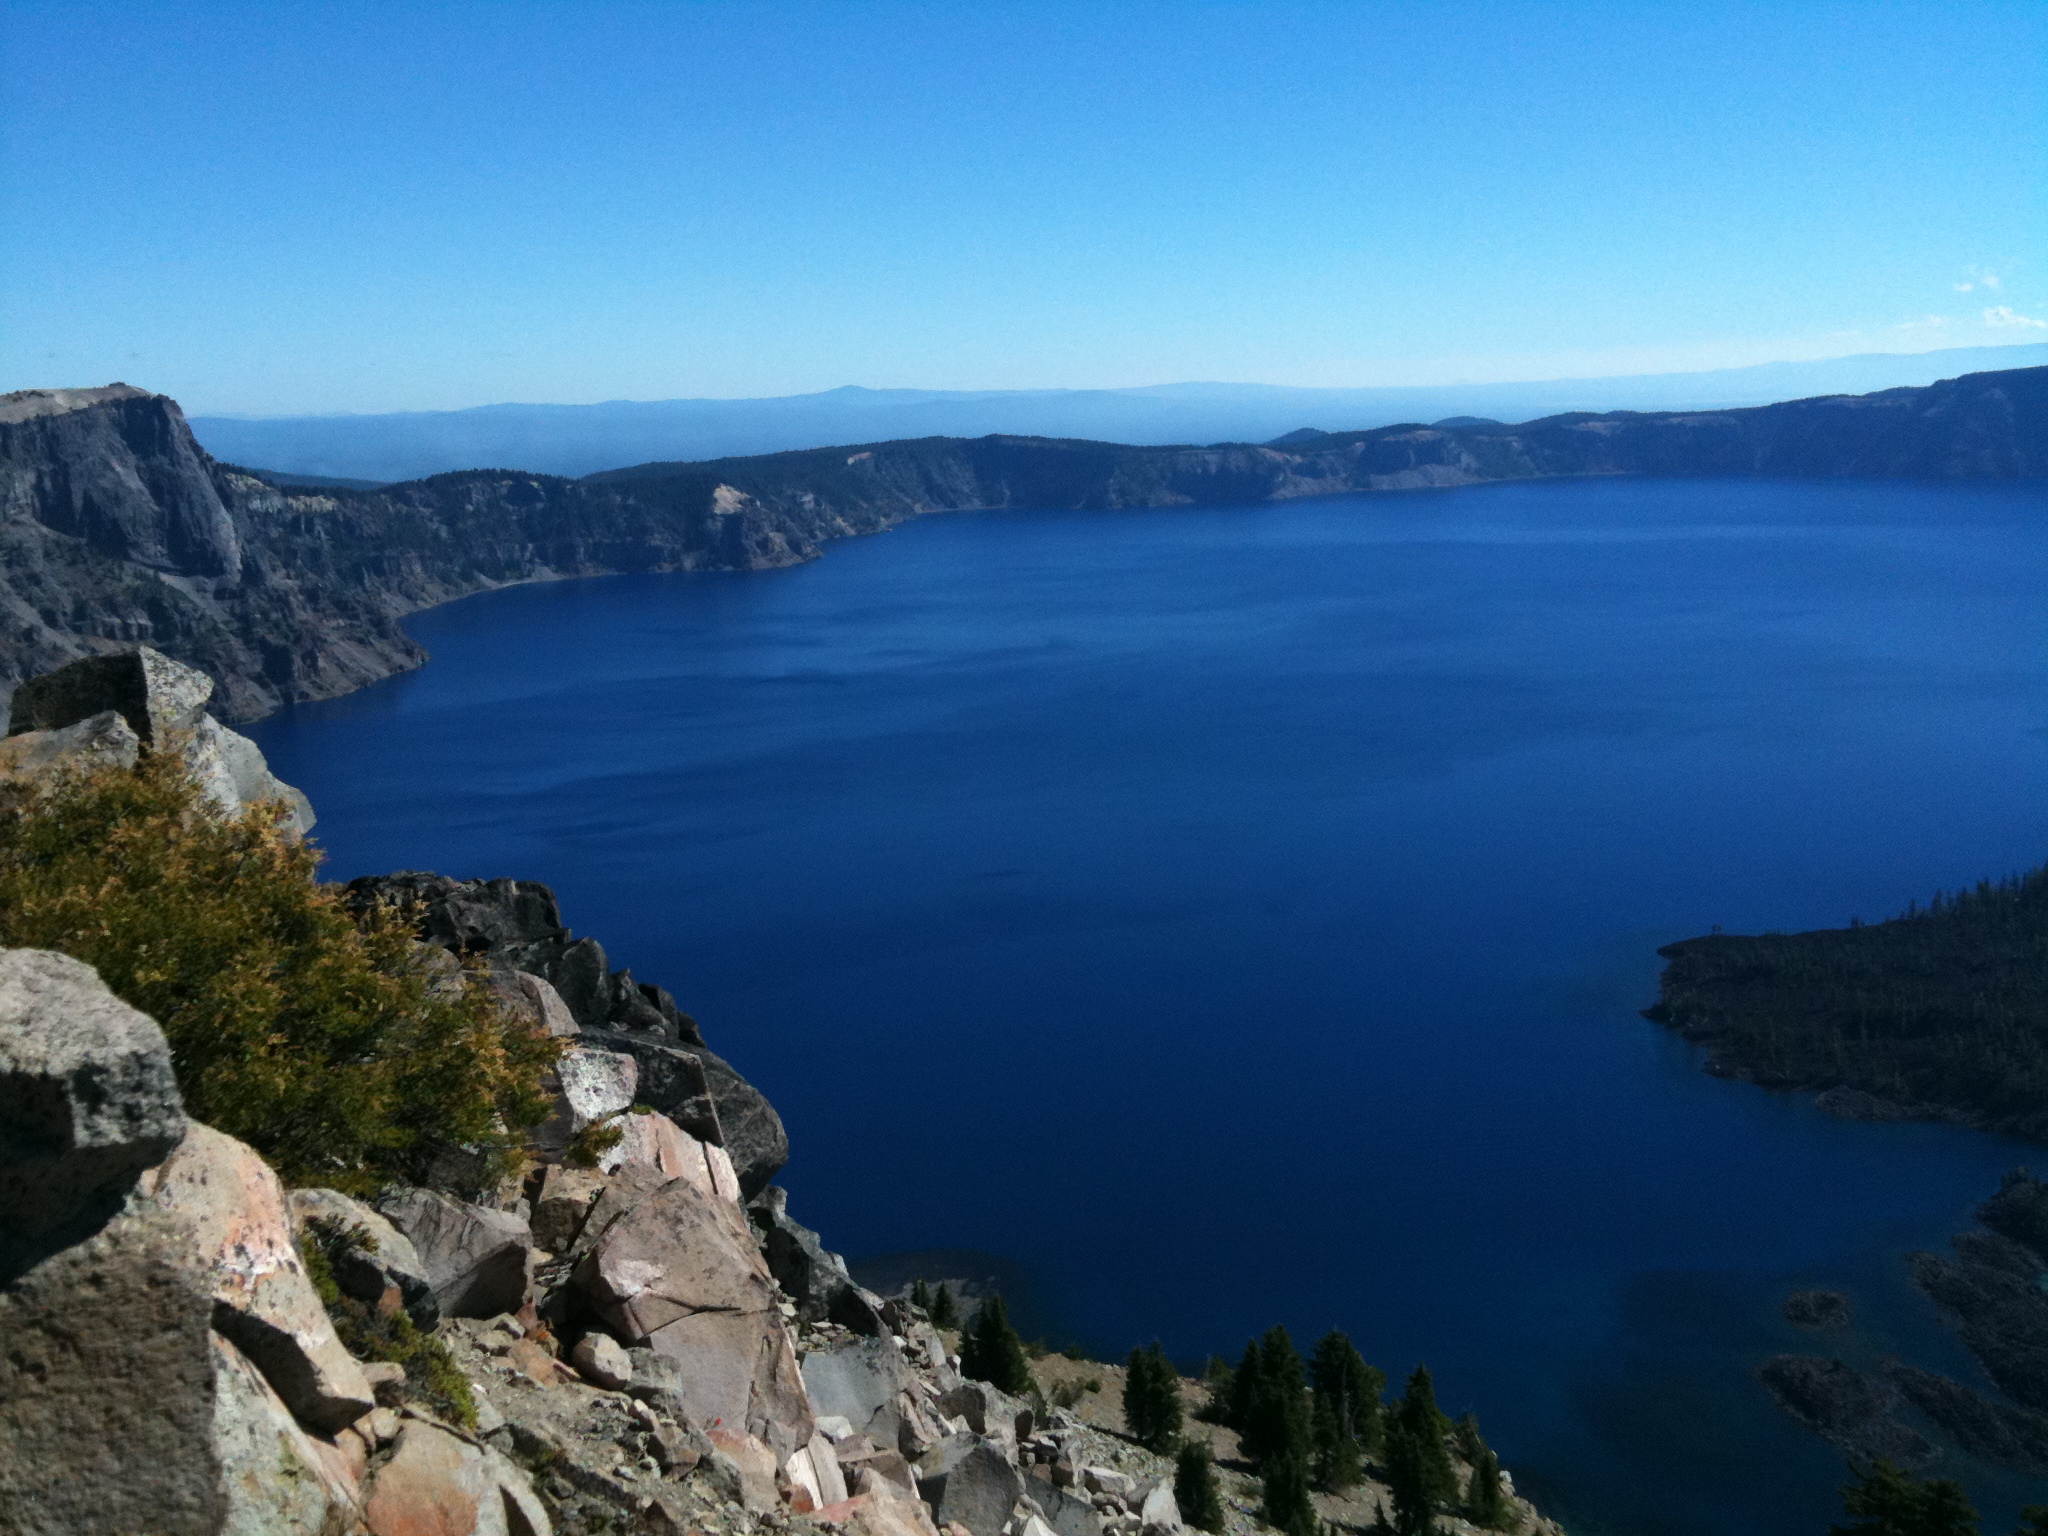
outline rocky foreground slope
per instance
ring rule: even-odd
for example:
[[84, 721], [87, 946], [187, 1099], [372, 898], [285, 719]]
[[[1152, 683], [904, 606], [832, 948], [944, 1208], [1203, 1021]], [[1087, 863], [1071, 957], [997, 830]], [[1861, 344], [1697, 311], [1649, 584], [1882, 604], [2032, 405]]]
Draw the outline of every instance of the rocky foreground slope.
[[288, 489], [212, 459], [195, 443], [175, 402], [126, 385], [0, 395], [0, 689], [77, 656], [146, 643], [217, 678], [223, 719], [250, 720], [291, 701], [331, 697], [422, 663], [424, 655], [399, 626], [404, 615], [480, 590], [529, 580], [631, 571], [763, 569], [813, 558], [827, 539], [882, 530], [923, 513], [997, 507], [1100, 508], [1243, 503], [1308, 495], [1462, 486], [1509, 479], [1623, 475], [2003, 479], [2048, 476], [2048, 368], [1976, 374], [1930, 386], [1718, 412], [1559, 416], [1518, 426], [1390, 427], [1367, 432], [1293, 435], [1283, 445], [1152, 448], [1033, 438], [927, 439], [611, 471], [578, 480], [487, 468], [367, 491]]
[[[0, 1536], [585, 1536], [628, 1531], [744, 1536], [763, 1530], [874, 1536], [1180, 1536], [1172, 1463], [1113, 1432], [1114, 1369], [1087, 1365], [1089, 1385], [1060, 1379], [1076, 1362], [1041, 1361], [1031, 1402], [963, 1376], [953, 1345], [915, 1305], [861, 1289], [771, 1182], [789, 1154], [782, 1122], [660, 987], [611, 969], [600, 945], [571, 934], [546, 886], [408, 873], [353, 882], [353, 903], [396, 905], [413, 920], [411, 963], [457, 987], [467, 972], [515, 1016], [562, 1043], [549, 1080], [553, 1110], [509, 1165], [451, 1145], [413, 1182], [356, 1191], [285, 1185], [254, 1148], [188, 1116], [166, 1034], [77, 959], [47, 950], [0, 949]], [[0, 755], [0, 776], [38, 775], [156, 750], [217, 750], [221, 734], [197, 730], [211, 680], [147, 650], [74, 663], [23, 687], [24, 725]], [[1226, 1470], [1221, 1536], [1253, 1536], [1258, 1502], [1244, 1470]], [[1318, 1512], [1363, 1527], [1386, 1512], [1386, 1488], [1368, 1478]], [[1557, 1536], [1524, 1501], [1510, 1499], [1500, 1527]], [[268, 792], [215, 805], [228, 816], [280, 792], [250, 745]]]

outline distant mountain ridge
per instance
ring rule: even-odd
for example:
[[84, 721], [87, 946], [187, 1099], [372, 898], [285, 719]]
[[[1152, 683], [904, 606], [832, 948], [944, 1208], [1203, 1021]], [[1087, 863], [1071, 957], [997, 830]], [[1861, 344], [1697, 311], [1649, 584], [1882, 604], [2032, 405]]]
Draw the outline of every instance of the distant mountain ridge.
[[1918, 386], [1972, 372], [2048, 364], [2048, 344], [1911, 354], [1880, 354], [1689, 373], [1500, 384], [1337, 389], [1202, 383], [1099, 390], [944, 391], [850, 387], [777, 399], [620, 401], [591, 405], [501, 404], [454, 411], [252, 419], [201, 415], [190, 423], [200, 442], [217, 457], [301, 476], [393, 482], [485, 464], [507, 464], [573, 477], [635, 462], [697, 460], [926, 436], [1017, 435], [1084, 438], [1147, 445], [1265, 442], [1303, 427], [1360, 428], [1469, 416], [1516, 423], [1578, 410], [1692, 410], [1746, 407], [1794, 398]]
[[755, 570], [812, 559], [826, 540], [884, 529], [925, 513], [1008, 507], [1076, 508], [1242, 504], [1300, 496], [1466, 486], [1511, 479], [1612, 475], [1918, 477], [1949, 480], [2048, 477], [2048, 367], [1972, 375], [1927, 386], [1718, 412], [1569, 414], [1514, 426], [1416, 426], [1298, 435], [1285, 447], [1239, 443], [1192, 449], [1011, 436], [918, 439], [700, 462], [642, 464], [574, 480], [510, 469], [477, 469], [369, 490], [291, 485], [214, 460], [197, 445], [175, 401], [128, 386], [0, 395], [0, 683], [7, 687], [79, 655], [147, 643], [216, 677], [221, 718], [247, 721], [291, 701], [335, 696], [426, 660], [400, 624], [405, 615], [474, 592], [525, 581], [628, 571]]

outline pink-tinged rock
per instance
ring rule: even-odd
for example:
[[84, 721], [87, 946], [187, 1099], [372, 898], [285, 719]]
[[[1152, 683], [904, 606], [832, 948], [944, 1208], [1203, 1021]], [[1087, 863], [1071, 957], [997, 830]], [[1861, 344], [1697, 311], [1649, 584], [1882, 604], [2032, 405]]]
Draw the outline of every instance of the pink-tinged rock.
[[[814, 1510], [844, 1501], [849, 1494], [832, 1443], [822, 1434], [815, 1434], [809, 1444], [789, 1457], [784, 1470], [792, 1489], [792, 1505], [800, 1511]], [[807, 1504], [800, 1504], [798, 1493]]]
[[732, 1203], [708, 1195], [688, 1178], [678, 1178], [612, 1212], [593, 1210], [578, 1245], [590, 1244], [575, 1273], [578, 1283], [612, 1333], [632, 1346], [650, 1348], [680, 1366], [678, 1396], [693, 1423], [761, 1437], [784, 1459], [810, 1442], [816, 1428], [786, 1327], [778, 1309], [779, 1293]]
[[623, 1115], [618, 1122], [623, 1132], [620, 1142], [600, 1159], [600, 1167], [609, 1172], [639, 1172], [655, 1174], [661, 1182], [676, 1178], [687, 1178], [708, 1196], [738, 1205], [740, 1200], [739, 1182], [726, 1149], [698, 1140], [659, 1112]]
[[375, 1475], [363, 1517], [371, 1536], [550, 1536], [549, 1521], [523, 1472], [493, 1451], [423, 1419], [406, 1419], [390, 1460]]
[[575, 1038], [582, 1032], [559, 994], [546, 979], [521, 971], [493, 971], [490, 977], [490, 986], [510, 1015], [556, 1038]]
[[608, 1335], [593, 1332], [580, 1339], [571, 1353], [571, 1362], [584, 1379], [594, 1385], [607, 1390], [623, 1390], [632, 1380], [632, 1363], [624, 1348]]
[[251, 1147], [195, 1121], [177, 1150], [146, 1180], [154, 1205], [191, 1218], [200, 1256], [211, 1272], [215, 1328], [259, 1367], [294, 1415], [309, 1427], [331, 1435], [375, 1407], [374, 1393], [360, 1366], [339, 1341], [294, 1245], [291, 1217], [281, 1181]]
[[756, 1514], [781, 1508], [782, 1500], [777, 1481], [778, 1457], [771, 1447], [754, 1435], [735, 1432], [724, 1428], [714, 1428], [708, 1433], [716, 1454], [726, 1456], [738, 1470], [742, 1506]]
[[880, 1479], [873, 1479], [870, 1489], [846, 1501], [829, 1506], [812, 1517], [816, 1521], [838, 1523], [847, 1536], [939, 1536], [927, 1506], [914, 1495]]

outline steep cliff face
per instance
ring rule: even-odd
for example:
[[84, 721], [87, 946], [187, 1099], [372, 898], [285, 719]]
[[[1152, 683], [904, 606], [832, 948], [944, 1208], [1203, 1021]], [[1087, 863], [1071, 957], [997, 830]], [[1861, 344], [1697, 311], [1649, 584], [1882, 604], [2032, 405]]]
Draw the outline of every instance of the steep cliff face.
[[406, 613], [515, 581], [619, 572], [762, 569], [811, 559], [827, 539], [877, 531], [928, 512], [1021, 506], [1079, 509], [1237, 503], [1334, 493], [1403, 490], [1553, 476], [1867, 476], [1948, 479], [2048, 477], [2048, 368], [1967, 376], [1928, 387], [1711, 413], [1568, 415], [1515, 426], [1393, 427], [1358, 433], [1292, 434], [1285, 445], [1158, 448], [1020, 437], [933, 438], [685, 464], [652, 464], [571, 480], [510, 470], [474, 470], [376, 490], [290, 488], [210, 459], [195, 443], [175, 402], [127, 386], [0, 395], [0, 689], [86, 653], [146, 643], [215, 676], [223, 719], [252, 719], [291, 701], [335, 696], [425, 660], [399, 624]]

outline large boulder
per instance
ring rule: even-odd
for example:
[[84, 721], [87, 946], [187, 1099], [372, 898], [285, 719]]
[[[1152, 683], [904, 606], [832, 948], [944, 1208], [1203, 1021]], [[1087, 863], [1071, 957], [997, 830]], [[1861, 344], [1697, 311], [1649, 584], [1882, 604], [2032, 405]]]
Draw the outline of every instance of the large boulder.
[[0, 1235], [0, 1279], [12, 1268], [3, 1250], [13, 1241], [110, 1216], [146, 1169], [162, 1161], [184, 1138], [187, 1126], [166, 1039], [154, 1021], [114, 997], [90, 966], [62, 954], [33, 950], [0, 950]]
[[801, 1375], [817, 1415], [844, 1418], [855, 1433], [866, 1435], [880, 1445], [893, 1448], [899, 1444], [902, 1417], [898, 1399], [915, 1379], [905, 1356], [890, 1337], [866, 1338], [831, 1349], [813, 1349], [804, 1356]]
[[273, 776], [257, 743], [222, 725], [203, 710], [215, 687], [209, 675], [142, 646], [136, 650], [84, 658], [21, 683], [12, 700], [7, 743], [0, 747], [0, 773], [37, 774], [67, 764], [100, 759], [132, 766], [142, 748], [163, 746], [176, 738], [201, 792], [225, 814], [234, 815], [263, 800], [284, 803], [287, 829], [302, 837], [316, 822], [310, 803], [300, 791]]
[[131, 769], [140, 758], [141, 739], [118, 711], [108, 710], [66, 727], [15, 734], [0, 740], [0, 777], [40, 777], [62, 768], [112, 765]]
[[424, 1264], [409, 1240], [379, 1212], [341, 1192], [324, 1189], [291, 1190], [288, 1200], [294, 1225], [301, 1233], [312, 1223], [325, 1223], [354, 1240], [334, 1247], [331, 1264], [337, 1287], [347, 1296], [375, 1307], [384, 1304], [387, 1292], [393, 1291], [417, 1327], [430, 1331], [439, 1321], [439, 1308]]
[[552, 1526], [524, 1471], [488, 1446], [480, 1445], [425, 1419], [406, 1419], [388, 1463], [379, 1468], [364, 1511], [364, 1522], [372, 1536], [549, 1536]]
[[789, 1142], [784, 1124], [768, 1099], [724, 1059], [705, 1048], [695, 1052], [701, 1059], [710, 1096], [715, 1106], [725, 1145], [735, 1167], [744, 1197], [751, 1198], [767, 1187], [789, 1160]]
[[1023, 1489], [1021, 1475], [996, 1443], [971, 1435], [952, 1436], [929, 1451], [919, 1470], [920, 1491], [941, 1527], [957, 1523], [976, 1536], [1000, 1536]]
[[701, 1048], [687, 1049], [657, 1036], [594, 1028], [585, 1035], [585, 1043], [632, 1056], [638, 1065], [638, 1100], [668, 1116], [692, 1136], [714, 1145], [725, 1145], [725, 1137], [716, 1102], [712, 1094]]
[[533, 1242], [528, 1222], [514, 1213], [469, 1204], [432, 1190], [406, 1187], [389, 1192], [377, 1201], [377, 1209], [413, 1244], [443, 1317], [487, 1317], [516, 1312], [525, 1301]]
[[583, 1225], [575, 1282], [611, 1332], [630, 1346], [650, 1348], [682, 1365], [682, 1407], [694, 1423], [757, 1436], [784, 1459], [807, 1444], [816, 1429], [774, 1283], [735, 1203], [717, 1198], [686, 1178], [675, 1178], [633, 1201], [602, 1199]]
[[640, 1071], [634, 1056], [580, 1045], [568, 1047], [553, 1069], [555, 1100], [551, 1117], [532, 1132], [531, 1141], [542, 1156], [559, 1156], [583, 1131], [610, 1117], [622, 1114], [634, 1104]]
[[307, 1426], [329, 1433], [346, 1427], [375, 1407], [374, 1395], [359, 1363], [343, 1348], [298, 1255], [287, 1201], [279, 1178], [250, 1147], [207, 1126], [193, 1123], [180, 1147], [148, 1177], [145, 1186], [156, 1206], [188, 1216], [214, 1301], [213, 1326], [261, 1369], [292, 1414]]
[[54, 1254], [0, 1291], [0, 1527], [11, 1536], [93, 1536], [146, 1531], [165, 1536], [209, 1536], [222, 1528], [228, 1499], [214, 1437], [216, 1360], [211, 1329], [213, 1301], [189, 1220], [171, 1213], [149, 1211], [117, 1218], [87, 1239]]
[[160, 745], [171, 733], [194, 728], [214, 690], [213, 678], [145, 646], [132, 651], [86, 657], [20, 683], [11, 700], [8, 735], [63, 729], [112, 709], [122, 715], [144, 745]]

